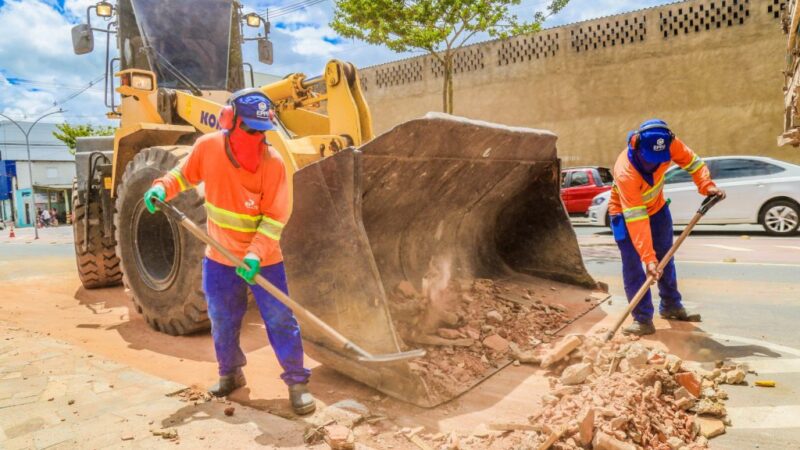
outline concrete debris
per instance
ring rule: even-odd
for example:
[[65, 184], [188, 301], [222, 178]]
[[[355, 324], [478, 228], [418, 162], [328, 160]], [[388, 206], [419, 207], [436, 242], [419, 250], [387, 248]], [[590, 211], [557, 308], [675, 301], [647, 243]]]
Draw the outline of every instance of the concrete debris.
[[227, 416], [233, 416], [235, 411], [235, 408], [231, 406], [232, 407], [226, 407], [224, 410], [224, 414]]
[[525, 422], [492, 422], [487, 426], [491, 430], [504, 432], [509, 431], [537, 431], [538, 429], [529, 423]]
[[507, 340], [496, 334], [494, 334], [487, 337], [483, 340], [483, 345], [492, 350], [499, 353], [503, 353], [507, 351], [509, 347], [509, 343]]
[[670, 354], [665, 357], [666, 363], [666, 368], [670, 374], [676, 374], [681, 370], [682, 366], [682, 360], [678, 357], [674, 355]]
[[453, 277], [446, 284], [446, 288], [439, 290], [423, 289], [422, 293], [414, 288], [418, 283], [406, 281], [398, 283], [392, 291], [389, 305], [397, 332], [408, 347], [423, 347], [427, 355], [410, 363], [411, 371], [423, 380], [432, 396], [432, 401], [449, 399], [471, 386], [490, 373], [513, 359], [529, 364], [537, 364], [541, 359], [536, 347], [564, 326], [571, 319], [563, 305], [552, 306], [553, 295], [544, 288], [532, 291], [529, 284], [522, 285], [511, 280], [467, 279]]
[[689, 399], [694, 400], [696, 397], [689, 392], [685, 387], [680, 387], [673, 392], [673, 396], [676, 401], [679, 401], [685, 399]]
[[[628, 449], [647, 448], [691, 450], [707, 448], [707, 443], [700, 434], [700, 419], [710, 419], [695, 414], [713, 415], [723, 420], [726, 413], [717, 382], [707, 378], [717, 376], [711, 371], [689, 371], [681, 367], [682, 361], [676, 356], [652, 349], [634, 337], [617, 336], [606, 344], [591, 336], [587, 336], [581, 346], [572, 350], [570, 360], [592, 360], [569, 365], [563, 363], [553, 365], [551, 369], [560, 374], [562, 383], [551, 384], [551, 393], [542, 396], [540, 410], [528, 419], [532, 425], [544, 431], [538, 435], [537, 447], [548, 436], [552, 436], [549, 431], [562, 427], [567, 431], [552, 445], [560, 449], [588, 447], [586, 440], [590, 440], [594, 449]], [[580, 385], [564, 386], [564, 382], [586, 366], [590, 367], [590, 373]], [[628, 368], [626, 372], [610, 371], [616, 360]], [[711, 389], [701, 391], [701, 381], [711, 381]]]
[[436, 333], [441, 337], [447, 339], [455, 340], [456, 339], [460, 339], [464, 337], [459, 331], [455, 329], [443, 328], [439, 328]]
[[621, 441], [603, 432], [597, 432], [592, 442], [592, 448], [595, 450], [635, 450], [637, 449], [636, 445]]
[[332, 450], [353, 450], [355, 447], [355, 437], [351, 429], [345, 426], [337, 424], [333, 424], [324, 427], [323, 429], [325, 442], [329, 445]]
[[369, 409], [360, 403], [353, 400], [343, 400], [327, 407], [317, 414], [310, 420], [314, 426], [321, 427], [331, 423], [334, 423], [351, 428], [362, 421], [365, 417], [369, 416]]
[[701, 415], [709, 415], [715, 417], [724, 417], [727, 413], [725, 408], [723, 404], [716, 399], [702, 398], [697, 403], [693, 408], [694, 411]]
[[178, 433], [176, 429], [172, 428], [165, 428], [167, 429], [155, 430], [151, 430], [151, 433], [155, 436], [159, 436], [163, 438], [163, 439], [174, 440], [178, 439]]
[[740, 384], [744, 382], [746, 375], [745, 371], [739, 369], [735, 369], [725, 373], [725, 383], [729, 384], [734, 385]]
[[696, 420], [699, 426], [700, 434], [704, 437], [708, 439], [718, 436], [725, 433], [725, 426], [721, 419], [710, 418], [702, 417], [698, 417], [694, 420]]
[[498, 324], [503, 322], [503, 316], [498, 312], [494, 310], [490, 311], [485, 315], [487, 319], [490, 323], [494, 323]]
[[586, 447], [592, 442], [594, 435], [595, 411], [593, 408], [587, 408], [578, 419], [579, 425], [579, 438], [582, 446]]
[[528, 364], [539, 364], [541, 361], [541, 356], [534, 350], [522, 351], [518, 345], [513, 342], [509, 342], [509, 350], [513, 358], [521, 363]]
[[547, 368], [553, 364], [567, 357], [570, 353], [581, 345], [582, 341], [580, 337], [576, 336], [569, 336], [556, 344], [548, 353], [543, 356], [541, 364], [541, 368]]
[[644, 366], [648, 363], [648, 350], [641, 344], [637, 342], [633, 342], [628, 348], [625, 353], [625, 358], [630, 368], [638, 369]]
[[579, 363], [567, 367], [562, 373], [560, 380], [561, 383], [568, 386], [580, 384], [584, 382], [593, 372], [591, 363]]
[[678, 450], [685, 446], [685, 444], [683, 440], [677, 437], [674, 436], [667, 439], [667, 445], [669, 445], [670, 449], [671, 450]]

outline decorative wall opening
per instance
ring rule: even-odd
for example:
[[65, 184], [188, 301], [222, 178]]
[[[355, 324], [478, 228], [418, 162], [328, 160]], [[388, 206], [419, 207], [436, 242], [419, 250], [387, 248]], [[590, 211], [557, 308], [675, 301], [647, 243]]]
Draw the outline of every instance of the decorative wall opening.
[[714, 1], [707, 1], [698, 5], [687, 6], [683, 4], [679, 4], [659, 13], [660, 31], [665, 39], [672, 37], [744, 24], [750, 16], [750, 0], [716, 0]]
[[599, 49], [633, 44], [645, 40], [647, 30], [646, 25], [646, 15], [640, 15], [621, 19], [610, 20], [600, 23], [590, 24], [579, 27], [570, 31], [570, 35], [571, 47], [577, 52], [584, 52]]
[[380, 88], [405, 84], [422, 81], [423, 77], [423, 64], [421, 59], [412, 59], [409, 60], [380, 67], [375, 70], [375, 79], [376, 85]]
[[[473, 46], [458, 50], [454, 56], [453, 65], [453, 73], [455, 74], [476, 71], [484, 68], [484, 50], [478, 46]], [[432, 57], [431, 72], [436, 77], [442, 77], [444, 73], [444, 68], [442, 63]]]
[[559, 32], [553, 33], [538, 33], [509, 39], [501, 42], [500, 46], [497, 51], [498, 60], [497, 64], [500, 66], [523, 62], [527, 62], [554, 56], [559, 49]]
[[776, 19], [780, 19], [782, 12], [784, 12], [788, 6], [789, 0], [768, 0], [767, 11], [768, 14], [772, 15], [772, 17]]

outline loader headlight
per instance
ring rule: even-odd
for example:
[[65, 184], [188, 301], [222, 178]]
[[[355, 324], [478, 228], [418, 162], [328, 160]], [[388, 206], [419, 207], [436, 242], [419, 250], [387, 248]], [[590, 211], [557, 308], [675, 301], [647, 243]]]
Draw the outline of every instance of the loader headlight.
[[153, 80], [150, 76], [139, 74], [133, 74], [131, 78], [131, 87], [135, 89], [150, 91], [154, 90], [153, 89]]
[[603, 204], [606, 200], [606, 197], [602, 196], [597, 196], [599, 197], [594, 198], [592, 202], [593, 205], [599, 205]]
[[113, 12], [113, 8], [112, 4], [106, 1], [101, 1], [96, 4], [96, 12], [97, 16], [106, 18], [112, 16]]
[[255, 28], [259, 27], [261, 23], [261, 18], [255, 13], [250, 13], [244, 16], [247, 26]]

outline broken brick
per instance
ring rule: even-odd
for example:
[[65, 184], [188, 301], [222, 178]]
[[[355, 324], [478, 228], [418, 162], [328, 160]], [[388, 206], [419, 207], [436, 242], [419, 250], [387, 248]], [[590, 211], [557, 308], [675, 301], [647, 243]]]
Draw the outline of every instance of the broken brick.
[[492, 350], [499, 353], [503, 353], [507, 351], [509, 347], [509, 343], [507, 340], [496, 334], [494, 334], [489, 336], [483, 340], [483, 345]]

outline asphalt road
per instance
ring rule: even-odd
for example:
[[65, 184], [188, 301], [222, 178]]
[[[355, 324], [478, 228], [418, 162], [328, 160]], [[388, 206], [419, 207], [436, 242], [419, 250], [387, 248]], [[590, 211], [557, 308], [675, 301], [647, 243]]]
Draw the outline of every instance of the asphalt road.
[[[732, 424], [725, 435], [713, 440], [713, 448], [800, 449], [800, 362], [800, 335], [797, 331], [800, 318], [800, 237], [776, 238], [767, 236], [757, 227], [716, 227], [700, 226], [677, 254], [679, 284], [686, 307], [703, 315], [703, 321], [698, 326], [657, 321], [658, 333], [656, 337], [681, 357], [711, 366], [717, 360], [725, 358], [748, 363], [758, 374], [749, 376], [747, 386], [725, 386], [731, 397], [727, 405]], [[66, 289], [46, 286], [50, 280], [71, 280], [67, 295], [71, 300], [75, 282], [72, 244], [67, 242], [68, 230], [61, 230], [64, 237], [48, 236], [36, 243], [26, 244], [23, 238], [8, 244], [9, 239], [0, 239], [0, 282], [31, 283], [28, 292], [59, 292]], [[609, 230], [597, 227], [576, 226], [575, 230], [589, 272], [597, 279], [610, 285], [613, 303], [602, 307], [611, 316], [623, 311], [625, 304], [621, 282], [621, 268], [617, 249]], [[138, 328], [124, 324], [116, 326], [134, 349], [163, 344], [164, 337], [137, 323]], [[755, 379], [773, 379], [779, 384], [773, 389], [752, 387]], [[213, 366], [211, 355], [190, 356]], [[106, 304], [107, 309], [127, 304], [121, 296], [119, 302]], [[3, 314], [12, 314], [7, 303], [0, 301]], [[160, 360], [165, 365], [179, 363], [166, 356]], [[138, 351], [142, 358], [153, 358], [156, 354]], [[123, 333], [127, 328], [135, 328], [135, 336]], [[46, 314], [45, 304], [34, 306]], [[78, 328], [89, 339], [89, 329]], [[56, 297], [55, 301], [61, 304], [66, 298]], [[46, 303], [44, 299], [36, 298], [34, 303]], [[209, 349], [208, 343], [194, 347]], [[254, 364], [260, 357], [253, 355]], [[190, 358], [181, 352], [181, 358]]]

